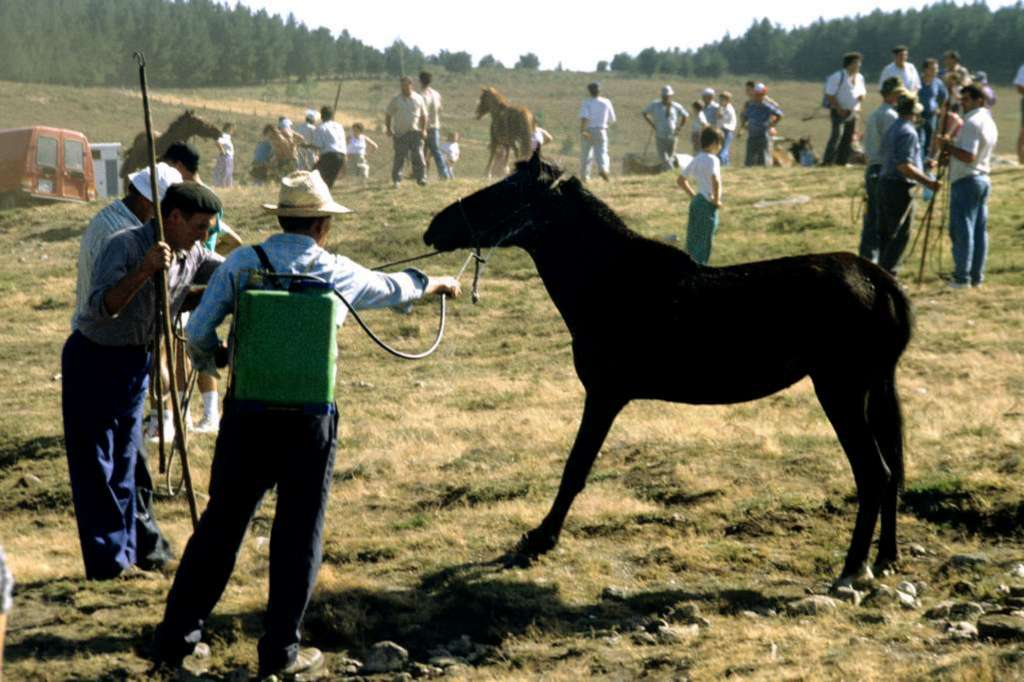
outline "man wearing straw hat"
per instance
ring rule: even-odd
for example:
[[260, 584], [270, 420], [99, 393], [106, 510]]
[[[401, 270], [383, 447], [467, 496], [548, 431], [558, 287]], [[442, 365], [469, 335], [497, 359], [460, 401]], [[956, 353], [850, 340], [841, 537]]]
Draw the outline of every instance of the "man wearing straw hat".
[[[321, 564], [324, 515], [333, 472], [338, 418], [337, 405], [329, 404], [323, 414], [266, 409], [256, 411], [229, 396], [225, 403], [212, 466], [208, 505], [186, 548], [167, 600], [165, 615], [157, 631], [157, 659], [165, 665], [192, 664], [192, 658], [208, 653], [201, 641], [203, 624], [217, 603], [229, 579], [250, 519], [265, 493], [277, 485], [277, 506], [271, 535], [270, 584], [264, 634], [258, 645], [259, 676], [309, 674], [323, 666], [322, 653], [313, 647], [300, 647], [300, 626]], [[451, 277], [432, 278], [413, 268], [390, 274], [369, 270], [347, 258], [324, 250], [335, 217], [351, 212], [334, 201], [318, 172], [297, 171], [282, 179], [278, 204], [262, 206], [276, 216], [282, 231], [260, 245], [268, 262], [265, 266], [255, 248], [237, 248], [213, 276], [186, 329], [190, 354], [199, 370], [213, 370], [224, 363], [226, 347], [215, 335], [219, 324], [234, 310], [236, 295], [246, 285], [251, 272], [270, 267], [275, 272], [311, 275], [331, 283], [355, 308], [404, 307], [425, 295], [459, 295], [459, 282]], [[339, 325], [348, 310], [340, 308]]]
[[158, 317], [153, 275], [166, 270], [172, 314], [179, 310], [195, 277], [216, 267], [224, 258], [204, 249], [200, 243], [222, 206], [214, 193], [198, 183], [184, 182], [168, 187], [161, 204], [166, 242], [158, 242], [155, 221], [120, 231], [106, 240], [93, 264], [84, 308], [76, 315], [73, 332], [62, 348], [62, 404], [65, 440], [73, 500], [87, 579], [111, 579], [131, 570], [136, 564], [145, 569], [145, 549], [138, 534], [140, 515], [146, 512], [136, 499], [142, 443], [142, 413], [151, 365], [151, 353]]

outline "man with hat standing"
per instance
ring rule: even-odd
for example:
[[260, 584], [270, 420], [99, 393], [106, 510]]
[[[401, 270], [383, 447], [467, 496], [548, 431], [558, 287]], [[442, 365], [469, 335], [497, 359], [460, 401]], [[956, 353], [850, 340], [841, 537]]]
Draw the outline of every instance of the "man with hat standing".
[[879, 265], [895, 276], [908, 241], [913, 218], [913, 197], [911, 192], [916, 183], [937, 191], [939, 183], [924, 173], [921, 149], [921, 142], [915, 126], [915, 120], [923, 109], [915, 95], [907, 93], [899, 96], [895, 106], [899, 119], [890, 126], [882, 141], [882, 166], [879, 176], [879, 198], [878, 213], [879, 235]]
[[[324, 515], [333, 474], [338, 416], [336, 404], [321, 414], [267, 407], [256, 411], [227, 397], [212, 465], [208, 505], [182, 557], [157, 634], [157, 657], [164, 665], [178, 665], [200, 644], [203, 624], [218, 601], [232, 573], [237, 553], [252, 515], [266, 491], [277, 486], [277, 506], [271, 535], [270, 580], [265, 632], [258, 645], [260, 677], [311, 672], [323, 665], [322, 653], [313, 647], [300, 648], [300, 625], [321, 564]], [[242, 248], [233, 252], [212, 279], [186, 330], [190, 353], [197, 368], [212, 370], [225, 362], [226, 345], [217, 339], [216, 328], [234, 309], [236, 296], [247, 285], [250, 272], [268, 268], [280, 273], [301, 273], [321, 278], [336, 288], [355, 308], [403, 307], [426, 295], [458, 295], [461, 287], [453, 277], [432, 278], [413, 268], [390, 274], [368, 270], [347, 258], [324, 250], [335, 217], [350, 211], [334, 201], [319, 174], [297, 171], [282, 180], [278, 204], [263, 207], [276, 216], [282, 232], [267, 239], [259, 248]], [[340, 324], [348, 310], [339, 308]]]
[[703, 105], [703, 113], [709, 127], [720, 128], [720, 108], [716, 98], [716, 91], [710, 87], [705, 87], [701, 94], [701, 101]]
[[215, 194], [198, 183], [178, 183], [168, 188], [161, 204], [166, 242], [158, 242], [155, 221], [120, 231], [105, 241], [92, 269], [89, 290], [84, 309], [76, 315], [74, 331], [65, 344], [62, 356], [62, 405], [66, 448], [73, 500], [87, 578], [101, 580], [117, 577], [136, 565], [145, 568], [137, 531], [136, 474], [142, 454], [142, 413], [151, 364], [150, 350], [155, 337], [159, 315], [152, 276], [161, 270], [167, 273], [172, 313], [180, 309], [192, 281], [200, 270], [215, 268], [223, 259], [200, 246], [221, 206]]
[[644, 119], [654, 132], [657, 155], [661, 163], [662, 170], [672, 170], [678, 133], [685, 128], [689, 115], [685, 108], [677, 102], [673, 101], [674, 90], [670, 85], [665, 85], [661, 90], [661, 98], [650, 102], [641, 112]]
[[611, 158], [608, 154], [608, 127], [615, 122], [615, 110], [610, 99], [601, 96], [601, 84], [596, 81], [586, 86], [591, 98], [584, 100], [580, 110], [580, 134], [582, 151], [580, 155], [580, 179], [587, 183], [590, 179], [590, 161], [597, 163], [597, 171], [606, 182], [612, 178], [608, 174], [611, 169]]
[[767, 88], [765, 84], [759, 82], [754, 84], [751, 92], [752, 98], [747, 104], [744, 110], [744, 117], [748, 130], [745, 166], [772, 166], [772, 134], [773, 128], [783, 116], [783, 111], [767, 98]]
[[865, 125], [864, 148], [866, 158], [865, 181], [866, 202], [863, 215], [862, 228], [859, 250], [859, 255], [877, 264], [879, 257], [878, 190], [878, 182], [882, 166], [882, 142], [891, 125], [899, 119], [895, 106], [900, 96], [908, 94], [898, 76], [887, 78], [881, 88], [882, 103], [869, 116]]
[[[81, 239], [77, 270], [76, 304], [71, 323], [72, 332], [77, 331], [80, 319], [89, 314], [89, 297], [92, 290], [93, 274], [98, 259], [106, 242], [111, 236], [124, 230], [140, 227], [154, 217], [149, 167], [129, 175], [128, 190], [124, 198], [108, 205], [93, 218]], [[173, 558], [169, 544], [162, 535], [151, 509], [152, 482], [144, 456], [140, 454], [136, 459], [134, 478], [137, 495], [135, 521], [137, 564], [145, 569], [158, 568]], [[156, 165], [158, 191], [162, 201], [170, 185], [182, 182], [182, 176], [177, 170], [163, 162]]]

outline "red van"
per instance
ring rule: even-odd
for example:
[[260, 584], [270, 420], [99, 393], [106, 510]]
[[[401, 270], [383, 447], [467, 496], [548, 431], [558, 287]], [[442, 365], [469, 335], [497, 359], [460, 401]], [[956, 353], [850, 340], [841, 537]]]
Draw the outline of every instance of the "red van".
[[39, 126], [0, 130], [0, 208], [7, 208], [34, 200], [88, 202], [96, 198], [94, 169], [88, 141], [82, 133], [70, 130]]

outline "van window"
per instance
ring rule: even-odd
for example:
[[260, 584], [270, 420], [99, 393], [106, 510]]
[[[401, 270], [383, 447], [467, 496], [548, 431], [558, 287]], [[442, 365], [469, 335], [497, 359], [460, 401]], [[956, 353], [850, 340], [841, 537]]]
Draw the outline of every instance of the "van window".
[[41, 136], [37, 138], [37, 151], [36, 164], [41, 167], [57, 169], [58, 144], [55, 138]]
[[65, 169], [69, 171], [75, 171], [80, 173], [84, 173], [84, 149], [83, 145], [80, 141], [66, 139], [64, 142], [64, 157]]

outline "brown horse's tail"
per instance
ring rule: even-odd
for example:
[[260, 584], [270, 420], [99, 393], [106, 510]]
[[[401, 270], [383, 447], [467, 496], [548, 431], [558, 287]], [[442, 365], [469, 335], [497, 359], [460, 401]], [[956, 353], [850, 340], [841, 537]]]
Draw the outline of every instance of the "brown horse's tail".
[[532, 145], [532, 138], [535, 127], [534, 114], [524, 107], [517, 114], [514, 118], [514, 122], [513, 139], [517, 147], [517, 152], [519, 156], [524, 158], [529, 156]]

